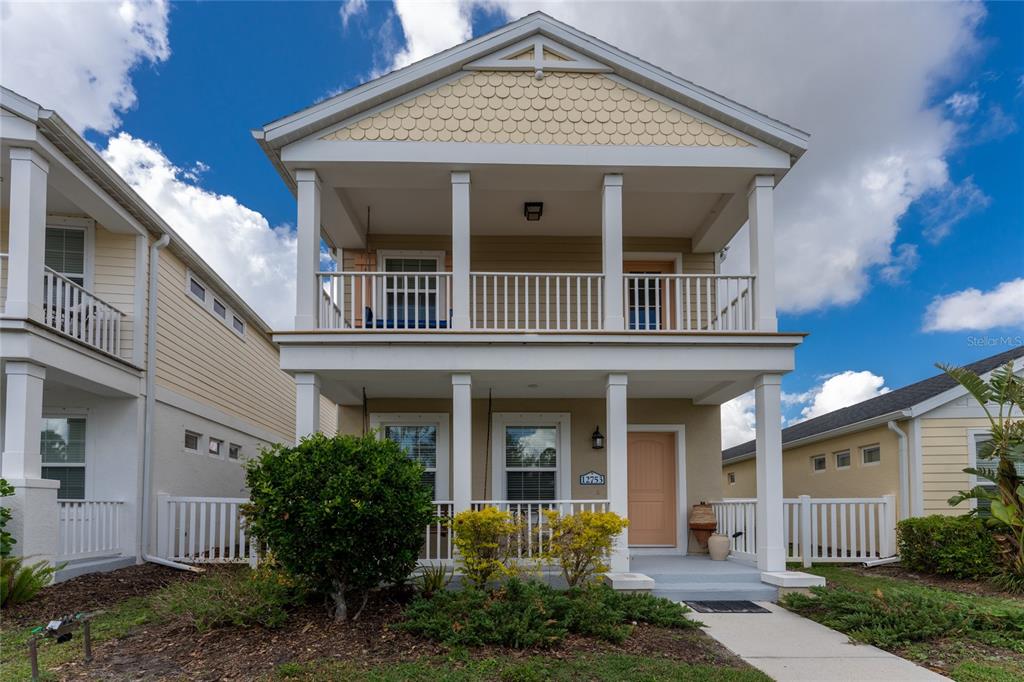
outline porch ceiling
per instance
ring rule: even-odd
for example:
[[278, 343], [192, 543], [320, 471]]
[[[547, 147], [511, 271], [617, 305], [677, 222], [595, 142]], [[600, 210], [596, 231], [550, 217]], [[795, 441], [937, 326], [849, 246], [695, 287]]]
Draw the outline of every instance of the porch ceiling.
[[[451, 373], [426, 371], [422, 372], [323, 370], [317, 373], [321, 382], [321, 393], [343, 405], [360, 405], [363, 388], [369, 398], [451, 398]], [[473, 398], [487, 398], [490, 391], [495, 398], [546, 399], [571, 398], [604, 398], [607, 372], [488, 371], [471, 373]], [[752, 372], [684, 372], [660, 371], [656, 372], [629, 372], [628, 398], [689, 399], [702, 404], [720, 404], [752, 389], [756, 374]]]

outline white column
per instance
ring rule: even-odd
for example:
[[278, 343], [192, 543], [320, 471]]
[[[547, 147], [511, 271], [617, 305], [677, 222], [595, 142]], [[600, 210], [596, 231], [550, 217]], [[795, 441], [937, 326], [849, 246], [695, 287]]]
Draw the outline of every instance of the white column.
[[58, 532], [57, 481], [41, 479], [40, 437], [42, 422], [42, 405], [45, 368], [31, 363], [8, 361], [5, 366], [6, 382], [4, 433], [4, 448], [0, 473], [14, 488], [14, 495], [4, 499], [4, 504], [13, 512], [8, 528], [17, 542], [14, 547], [15, 554], [25, 556], [38, 556], [40, 560], [52, 561], [57, 550]]
[[294, 378], [296, 389], [296, 443], [302, 438], [320, 431], [319, 415], [320, 395], [320, 387], [319, 378], [316, 374], [308, 373], [297, 373]]
[[775, 275], [774, 213], [773, 203], [774, 177], [770, 175], [759, 175], [754, 178], [748, 190], [748, 210], [750, 273], [755, 276], [754, 295], [754, 314], [757, 331], [776, 332], [778, 327], [776, 314]]
[[756, 546], [758, 567], [763, 571], [785, 571], [786, 553], [784, 543], [783, 480], [781, 426], [781, 376], [772, 374], [758, 376], [755, 385], [756, 455], [756, 477], [757, 497], [756, 520]]
[[[627, 438], [628, 421], [627, 416], [627, 376], [623, 374], [608, 374], [606, 386], [606, 429], [607, 485], [610, 510], [628, 519], [628, 483]], [[610, 567], [613, 572], [629, 572], [628, 527], [617, 539], [611, 558]]]
[[319, 254], [321, 214], [320, 180], [315, 170], [296, 170], [297, 192], [297, 249], [295, 330], [311, 330], [316, 328], [319, 302], [318, 290], [319, 286], [315, 274], [319, 268]]
[[[472, 501], [472, 399], [471, 395], [472, 381], [470, 374], [452, 374], [452, 466], [453, 495], [454, 513], [469, 509]], [[496, 498], [500, 496], [495, 492]]]
[[11, 166], [9, 181], [10, 194], [9, 203], [9, 241], [7, 294], [5, 311], [8, 316], [20, 318], [42, 320], [44, 256], [48, 162], [35, 151], [27, 148], [12, 148], [10, 152]]
[[603, 287], [604, 303], [603, 329], [615, 331], [624, 329], [623, 276], [623, 237], [622, 198], [623, 176], [619, 174], [606, 174], [603, 179], [602, 198], [602, 252], [604, 283]]
[[470, 269], [471, 265], [470, 252], [470, 172], [451, 172], [452, 194], [452, 303], [452, 328], [458, 330], [468, 330], [470, 326]]

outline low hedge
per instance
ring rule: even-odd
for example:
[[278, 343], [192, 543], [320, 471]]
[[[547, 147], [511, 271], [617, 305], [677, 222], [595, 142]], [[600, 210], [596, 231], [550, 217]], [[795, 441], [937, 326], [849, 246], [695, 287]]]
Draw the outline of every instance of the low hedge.
[[933, 515], [925, 517], [910, 518], [899, 522], [897, 528], [897, 538], [901, 564], [912, 570], [957, 578], [978, 578], [992, 575], [996, 569], [997, 546], [990, 532], [979, 519], [974, 517]]

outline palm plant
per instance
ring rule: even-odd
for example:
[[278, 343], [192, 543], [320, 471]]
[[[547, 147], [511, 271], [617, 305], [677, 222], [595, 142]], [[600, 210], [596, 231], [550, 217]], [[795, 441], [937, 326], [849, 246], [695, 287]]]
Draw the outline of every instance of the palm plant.
[[1012, 361], [992, 372], [987, 381], [968, 369], [939, 365], [939, 367], [966, 389], [981, 406], [989, 420], [991, 439], [978, 445], [978, 460], [995, 461], [995, 468], [978, 466], [964, 469], [965, 472], [993, 483], [995, 487], [978, 485], [970, 490], [960, 492], [949, 499], [949, 504], [954, 505], [969, 499], [987, 502], [991, 513], [987, 523], [999, 531], [1006, 561], [1003, 585], [1024, 589], [1024, 478], [1018, 469], [1018, 463], [1024, 462], [1024, 420], [1020, 417], [1024, 408], [1024, 378], [1016, 375]]

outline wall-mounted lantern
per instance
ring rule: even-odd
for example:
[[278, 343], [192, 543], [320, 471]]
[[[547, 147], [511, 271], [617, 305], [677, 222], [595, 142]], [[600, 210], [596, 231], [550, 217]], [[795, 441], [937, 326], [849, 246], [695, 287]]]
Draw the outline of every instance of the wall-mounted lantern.
[[605, 437], [600, 431], [598, 427], [595, 427], [595, 430], [592, 435], [592, 446], [594, 450], [599, 450], [604, 448]]
[[527, 221], [539, 221], [542, 215], [543, 209], [543, 202], [526, 202], [524, 205], [524, 214]]

